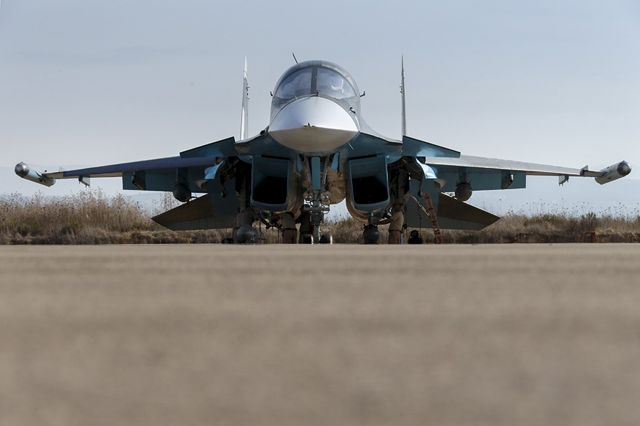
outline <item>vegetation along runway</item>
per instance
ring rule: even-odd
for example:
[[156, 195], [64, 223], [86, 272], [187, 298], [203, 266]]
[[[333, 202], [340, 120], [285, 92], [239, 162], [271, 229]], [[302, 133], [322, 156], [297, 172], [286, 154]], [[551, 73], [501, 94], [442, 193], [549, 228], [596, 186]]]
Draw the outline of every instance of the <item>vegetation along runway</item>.
[[449, 425], [640, 425], [640, 245], [582, 245], [399, 246], [230, 246], [218, 245], [124, 246], [0, 246], [0, 425], [188, 425], [235, 424], [293, 425], [420, 424]]

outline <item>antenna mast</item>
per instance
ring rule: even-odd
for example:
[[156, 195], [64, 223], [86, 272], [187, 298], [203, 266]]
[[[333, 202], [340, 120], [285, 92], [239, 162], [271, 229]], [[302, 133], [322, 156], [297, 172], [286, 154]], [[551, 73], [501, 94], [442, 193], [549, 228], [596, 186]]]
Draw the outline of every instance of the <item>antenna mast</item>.
[[405, 87], [405, 81], [404, 66], [403, 55], [401, 58], [401, 82], [400, 91], [401, 95], [402, 115], [402, 136], [406, 136], [406, 105], [405, 92], [406, 94]]
[[247, 58], [245, 57], [244, 65], [243, 80], [243, 91], [242, 104], [241, 119], [240, 140], [244, 140], [247, 136], [248, 132], [248, 113], [249, 91], [248, 79], [247, 62]]

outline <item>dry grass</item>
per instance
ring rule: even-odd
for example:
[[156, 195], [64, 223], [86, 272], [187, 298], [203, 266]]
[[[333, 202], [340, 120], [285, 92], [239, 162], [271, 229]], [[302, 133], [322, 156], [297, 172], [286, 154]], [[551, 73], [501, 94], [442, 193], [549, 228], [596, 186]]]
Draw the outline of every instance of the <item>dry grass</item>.
[[627, 217], [599, 216], [594, 213], [588, 213], [580, 216], [558, 215], [545, 214], [534, 216], [510, 215], [504, 217], [493, 225], [479, 232], [449, 231], [444, 231], [444, 242], [449, 243], [562, 243], [585, 242], [640, 242], [640, 217], [631, 218]]
[[[39, 195], [27, 197], [17, 194], [0, 197], [0, 244], [90, 244], [157, 243], [161, 244], [182, 243], [219, 243], [231, 233], [226, 230], [176, 232], [167, 230], [154, 223], [146, 212], [136, 203], [121, 195], [108, 197], [98, 191], [88, 191], [73, 196], [52, 198]], [[452, 244], [505, 243], [631, 242], [640, 242], [640, 216], [632, 217], [589, 213], [578, 217], [564, 214], [542, 214], [534, 216], [508, 215], [493, 225], [480, 232], [458, 231], [443, 231], [444, 242]], [[328, 222], [324, 228], [325, 232], [331, 233], [337, 243], [360, 243], [363, 224], [353, 219], [341, 219]], [[279, 240], [278, 231], [261, 228], [263, 242], [276, 244]], [[426, 243], [433, 242], [433, 234], [431, 230], [418, 230]], [[175, 206], [165, 199], [156, 209], [162, 211]], [[381, 243], [386, 242], [386, 227], [381, 225]]]

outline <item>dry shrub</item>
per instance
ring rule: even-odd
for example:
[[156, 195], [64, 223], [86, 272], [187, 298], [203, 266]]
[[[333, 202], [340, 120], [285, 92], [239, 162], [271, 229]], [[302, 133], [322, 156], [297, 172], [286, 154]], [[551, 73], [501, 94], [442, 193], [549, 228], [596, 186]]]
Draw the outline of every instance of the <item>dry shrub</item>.
[[568, 215], [546, 214], [529, 217], [520, 215], [507, 215], [492, 225], [480, 231], [460, 231], [444, 230], [444, 241], [448, 243], [559, 243], [582, 242], [640, 242], [640, 222], [634, 218], [606, 216], [600, 216], [591, 212], [578, 217], [573, 217]]
[[111, 241], [111, 234], [139, 230], [150, 230], [160, 228], [147, 217], [139, 206], [122, 195], [108, 197], [99, 191], [84, 191], [76, 195], [60, 197], [45, 197], [41, 193], [28, 198], [18, 194], [0, 197], [0, 233], [3, 242], [10, 243], [67, 244], [71, 243], [90, 244], [106, 243]]
[[343, 218], [345, 219], [331, 220], [326, 223], [326, 226], [323, 227], [323, 231], [327, 232], [333, 236], [334, 242], [341, 243], [358, 243], [362, 241], [363, 223], [353, 218]]

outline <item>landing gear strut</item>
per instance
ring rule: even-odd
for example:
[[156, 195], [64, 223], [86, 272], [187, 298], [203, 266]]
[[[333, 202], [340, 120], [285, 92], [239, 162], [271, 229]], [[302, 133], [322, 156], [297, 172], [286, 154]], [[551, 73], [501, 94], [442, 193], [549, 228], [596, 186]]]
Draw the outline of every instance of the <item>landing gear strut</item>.
[[[324, 216], [324, 212], [320, 210], [315, 210], [311, 212], [311, 218], [312, 234], [314, 241], [320, 241], [321, 235], [320, 226], [323, 220]], [[319, 206], [317, 207], [320, 209], [323, 207]]]
[[287, 213], [282, 215], [280, 222], [282, 227], [281, 233], [282, 237], [282, 244], [295, 244], [297, 237], [297, 232], [294, 219], [292, 213]]
[[404, 224], [404, 215], [402, 210], [404, 206], [400, 205], [398, 209], [394, 206], [394, 211], [392, 214], [391, 220], [389, 226], [388, 244], [402, 244], [402, 232]]
[[329, 212], [329, 199], [328, 195], [324, 189], [326, 184], [326, 171], [328, 158], [322, 159], [319, 157], [312, 157], [308, 159], [309, 175], [311, 186], [310, 190], [305, 195], [304, 215], [301, 227], [301, 241], [313, 243], [318, 242], [331, 241], [330, 238], [322, 238], [320, 227], [323, 221], [325, 213]]
[[321, 225], [323, 221], [325, 212], [328, 211], [328, 206], [325, 206], [318, 202], [313, 202], [306, 206], [301, 220], [299, 242], [303, 244], [312, 244], [316, 243], [325, 244], [333, 244], [333, 239], [331, 235], [321, 233]]
[[241, 244], [253, 244], [257, 243], [258, 237], [258, 231], [252, 226], [255, 219], [254, 213], [250, 206], [249, 200], [250, 174], [245, 172], [241, 174], [241, 176], [236, 183], [236, 189], [239, 194], [241, 208], [236, 215], [233, 231], [233, 242]]
[[402, 244], [403, 240], [403, 231], [405, 227], [405, 218], [404, 214], [405, 208], [405, 196], [409, 183], [407, 171], [401, 168], [394, 171], [391, 181], [391, 189], [394, 201], [392, 206], [388, 232], [388, 244]]

